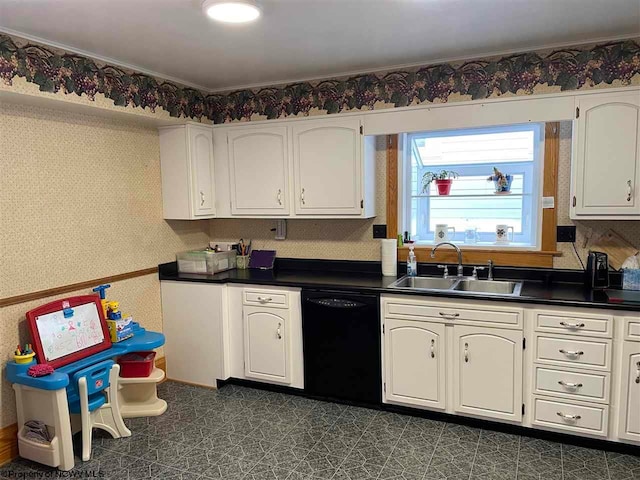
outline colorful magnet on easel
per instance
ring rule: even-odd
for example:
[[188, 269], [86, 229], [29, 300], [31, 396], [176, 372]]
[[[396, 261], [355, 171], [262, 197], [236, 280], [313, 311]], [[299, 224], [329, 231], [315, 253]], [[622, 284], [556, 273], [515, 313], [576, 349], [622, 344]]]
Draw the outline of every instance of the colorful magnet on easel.
[[63, 311], [64, 318], [69, 318], [73, 317], [74, 313], [73, 309], [69, 308], [64, 308]]

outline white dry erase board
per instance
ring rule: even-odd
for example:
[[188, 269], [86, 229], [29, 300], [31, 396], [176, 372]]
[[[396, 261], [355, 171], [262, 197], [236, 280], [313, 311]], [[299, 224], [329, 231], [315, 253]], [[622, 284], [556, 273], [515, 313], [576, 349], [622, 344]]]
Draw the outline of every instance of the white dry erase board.
[[97, 296], [89, 295], [60, 300], [40, 307], [27, 313], [27, 317], [39, 363], [47, 363], [55, 368], [75, 361], [103, 350], [111, 346], [111, 342], [106, 324], [102, 314], [100, 301]]

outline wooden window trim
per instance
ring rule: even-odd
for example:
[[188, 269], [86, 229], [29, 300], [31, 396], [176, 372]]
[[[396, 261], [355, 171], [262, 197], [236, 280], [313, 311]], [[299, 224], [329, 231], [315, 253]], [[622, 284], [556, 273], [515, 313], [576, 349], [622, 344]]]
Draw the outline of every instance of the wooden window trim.
[[[463, 263], [468, 264], [484, 264], [490, 259], [494, 261], [496, 265], [552, 268], [553, 264], [553, 257], [561, 255], [557, 250], [556, 228], [557, 222], [557, 211], [555, 207], [542, 209], [542, 225], [541, 250], [522, 250], [510, 249], [462, 247]], [[397, 238], [399, 230], [398, 215], [398, 203], [399, 135], [388, 135], [387, 140], [387, 196], [387, 238]], [[559, 132], [560, 126], [558, 122], [546, 122], [545, 127], [545, 136], [543, 174], [543, 196], [557, 198], [557, 180], [559, 153]], [[452, 250], [439, 250], [436, 260], [430, 257], [431, 246], [415, 246], [416, 259], [422, 263], [457, 263], [457, 254]], [[408, 247], [400, 247], [398, 251], [398, 261], [405, 261], [408, 254]]]

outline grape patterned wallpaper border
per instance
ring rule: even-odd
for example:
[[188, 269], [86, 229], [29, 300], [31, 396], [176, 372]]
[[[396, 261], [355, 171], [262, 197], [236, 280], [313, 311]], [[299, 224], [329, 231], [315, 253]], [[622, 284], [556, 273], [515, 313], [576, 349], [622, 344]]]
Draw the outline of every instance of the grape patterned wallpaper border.
[[93, 101], [96, 94], [102, 94], [117, 106], [132, 106], [154, 111], [161, 107], [173, 117], [183, 117], [201, 121], [207, 119], [214, 123], [328, 114], [462, 100], [478, 100], [509, 95], [532, 95], [540, 87], [548, 87], [555, 91], [567, 91], [606, 86], [622, 86], [640, 83], [640, 43], [635, 39], [547, 51], [529, 52], [458, 63], [444, 63], [385, 73], [367, 73], [350, 77], [220, 93], [209, 93], [108, 64], [102, 64], [90, 58], [42, 45], [28, 42], [0, 33], [0, 80], [10, 85], [16, 76], [38, 85], [42, 92], [84, 95]]

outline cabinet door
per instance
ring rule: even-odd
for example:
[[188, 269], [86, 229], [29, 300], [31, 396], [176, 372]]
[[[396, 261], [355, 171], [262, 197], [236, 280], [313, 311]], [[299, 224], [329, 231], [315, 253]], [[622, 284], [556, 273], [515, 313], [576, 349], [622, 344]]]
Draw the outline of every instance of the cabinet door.
[[622, 378], [620, 404], [619, 430], [618, 435], [620, 438], [629, 440], [640, 441], [640, 343], [630, 342], [626, 341], [623, 347]]
[[228, 139], [230, 175], [231, 211], [233, 215], [285, 215], [289, 213], [288, 198], [288, 140], [286, 127], [275, 127], [255, 129], [239, 128], [228, 132]]
[[522, 417], [522, 371], [523, 351], [521, 331], [461, 326], [454, 326], [454, 370], [453, 374], [454, 394], [454, 408], [458, 412], [512, 421], [520, 421]]
[[362, 211], [362, 136], [360, 132], [360, 120], [350, 118], [339, 120], [298, 122], [292, 127], [295, 180], [295, 213], [300, 214], [333, 215], [359, 215]]
[[444, 349], [445, 325], [427, 322], [387, 319], [385, 323], [384, 345], [385, 349], [385, 400], [389, 402], [445, 409], [445, 362]]
[[290, 383], [290, 346], [289, 323], [289, 312], [284, 310], [244, 306], [243, 310], [245, 361], [245, 377], [281, 383]]
[[215, 200], [213, 166], [213, 136], [210, 128], [194, 126], [188, 126], [189, 147], [192, 181], [192, 207], [194, 216], [212, 216], [215, 212]]
[[576, 215], [640, 215], [640, 209], [640, 105], [640, 93], [632, 92], [623, 94], [578, 98], [577, 103], [579, 110], [579, 116], [576, 122], [576, 155], [575, 211]]

